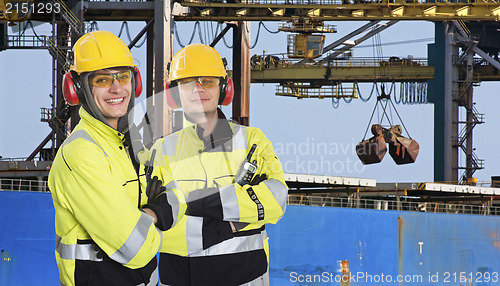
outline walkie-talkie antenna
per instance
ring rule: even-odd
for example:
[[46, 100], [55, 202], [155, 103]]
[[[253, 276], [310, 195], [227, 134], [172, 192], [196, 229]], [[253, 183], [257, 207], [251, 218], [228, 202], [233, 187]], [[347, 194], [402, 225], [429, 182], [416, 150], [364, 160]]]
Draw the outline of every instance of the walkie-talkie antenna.
[[251, 161], [250, 160], [257, 146], [256, 144], [253, 144], [247, 156], [247, 161]]
[[146, 174], [146, 178], [148, 182], [151, 180], [151, 176], [153, 169], [155, 156], [156, 154], [156, 150], [155, 148], [152, 152], [151, 157], [149, 161], [148, 165], [145, 172]]

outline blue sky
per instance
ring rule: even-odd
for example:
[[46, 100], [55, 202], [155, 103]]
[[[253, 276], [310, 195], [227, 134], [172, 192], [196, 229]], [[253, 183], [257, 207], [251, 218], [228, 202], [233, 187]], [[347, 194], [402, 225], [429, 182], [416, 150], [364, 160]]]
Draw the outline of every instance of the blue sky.
[[[250, 104], [250, 124], [262, 129], [272, 142], [286, 172], [330, 175], [352, 177], [373, 178], [380, 182], [414, 182], [433, 181], [433, 124], [434, 108], [432, 104], [414, 105], [395, 105], [411, 135], [420, 145], [420, 152], [415, 164], [397, 166], [388, 153], [380, 164], [363, 166], [353, 151], [354, 146], [362, 139], [375, 103], [375, 97], [366, 103], [355, 99], [349, 104], [341, 101], [340, 106], [334, 110], [330, 100], [308, 99], [298, 100], [294, 98], [274, 96], [275, 84], [252, 84]], [[50, 131], [48, 124], [40, 121], [40, 108], [51, 106], [51, 57], [47, 50], [8, 50], [0, 52], [0, 157], [26, 157], [34, 150]], [[497, 106], [500, 100], [497, 95], [500, 84], [496, 82], [483, 83], [473, 91], [478, 111], [485, 114], [486, 123], [476, 127], [474, 133], [474, 143], [478, 157], [485, 160], [485, 170], [477, 171], [475, 175], [480, 181], [489, 182], [491, 176], [500, 175], [498, 164], [500, 157], [497, 147], [500, 137], [497, 131], [500, 118]], [[380, 38], [382, 43], [430, 38], [434, 37], [434, 23], [421, 21], [417, 22], [400, 22], [382, 32]], [[271, 34], [262, 29], [257, 44], [250, 54], [262, 54], [263, 50], [268, 54], [286, 53], [286, 33]], [[402, 45], [387, 45], [382, 47], [383, 56], [426, 58], [428, 41]], [[337, 34], [327, 34], [326, 45], [367, 22], [327, 22], [337, 26]], [[179, 22], [178, 27], [182, 43], [187, 43], [193, 29], [193, 23]], [[131, 50], [138, 63], [145, 81], [145, 46]], [[99, 22], [99, 28], [118, 34], [122, 23]], [[374, 57], [373, 49], [369, 47], [354, 49], [354, 57]], [[215, 48], [231, 62], [231, 52], [222, 41]], [[132, 38], [136, 35], [145, 24], [129, 22]], [[49, 35], [51, 30], [49, 25], [35, 26], [37, 34]], [[372, 84], [360, 84], [361, 93], [364, 98], [370, 94]], [[272, 32], [277, 30], [278, 22], [269, 22], [265, 24]], [[256, 42], [257, 22], [252, 27], [252, 44]], [[223, 108], [227, 115], [231, 115], [231, 106]], [[231, 33], [227, 33], [226, 42], [232, 43]], [[202, 28], [210, 31], [212, 27], [202, 23]], [[374, 42], [369, 39], [361, 45], [370, 45]], [[175, 39], [175, 52], [181, 47]], [[125, 34], [121, 37], [125, 42], [129, 42]], [[201, 42], [196, 35], [193, 42]], [[144, 93], [140, 99], [145, 99]]]

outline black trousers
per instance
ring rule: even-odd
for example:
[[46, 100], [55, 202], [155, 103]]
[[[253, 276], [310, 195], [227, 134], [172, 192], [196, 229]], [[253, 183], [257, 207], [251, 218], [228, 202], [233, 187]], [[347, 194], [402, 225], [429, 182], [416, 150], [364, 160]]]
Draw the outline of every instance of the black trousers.
[[75, 282], [76, 286], [99, 286], [104, 285], [108, 286], [112, 285], [121, 286], [136, 286], [142, 284], [147, 285], [150, 281], [151, 276], [157, 267], [157, 260], [156, 256], [144, 267], [136, 269], [130, 269], [115, 261], [106, 256], [103, 261], [99, 262], [90, 261], [76, 260], [75, 265]]
[[263, 275], [267, 270], [267, 260], [265, 250], [258, 250], [233, 254], [199, 257], [185, 257], [164, 253], [160, 253], [160, 259], [159, 266], [161, 283], [168, 285], [179, 286], [197, 285], [202, 286], [233, 286], [247, 283]]

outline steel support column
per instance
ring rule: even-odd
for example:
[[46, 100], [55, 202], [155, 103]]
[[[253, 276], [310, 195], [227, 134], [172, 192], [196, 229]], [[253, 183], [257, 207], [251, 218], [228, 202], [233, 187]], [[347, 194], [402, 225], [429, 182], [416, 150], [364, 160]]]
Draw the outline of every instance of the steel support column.
[[172, 111], [166, 104], [164, 96], [164, 89], [168, 74], [167, 65], [170, 61], [172, 57], [173, 43], [172, 33], [173, 17], [171, 14], [171, 0], [155, 0], [154, 20], [154, 89], [153, 100], [148, 101], [148, 112], [152, 124], [153, 136], [153, 141], [171, 133], [172, 131]]
[[445, 50], [445, 76], [447, 79], [445, 82], [445, 115], [447, 119], [445, 123], [445, 147], [446, 159], [447, 164], [445, 166], [445, 181], [454, 182], [459, 180], [459, 147], [457, 145], [459, 134], [459, 105], [456, 99], [459, 93], [459, 68], [456, 62], [459, 56], [459, 47], [453, 44], [457, 40], [456, 29], [452, 22], [445, 22], [445, 28], [446, 45]]
[[452, 23], [442, 22], [435, 22], [435, 43], [430, 45], [428, 50], [429, 58], [429, 64], [435, 66], [435, 75], [434, 79], [429, 81], [428, 89], [429, 101], [434, 103], [434, 181], [447, 182], [458, 181], [458, 103], [452, 99], [458, 94], [458, 67], [453, 63], [458, 57], [458, 47], [453, 45], [454, 39], [454, 27]]
[[[154, 94], [154, 45], [155, 47], [154, 41], [155, 37], [154, 32], [154, 25], [151, 25], [148, 29], [146, 36], [147, 37], [146, 42], [147, 43], [146, 50], [146, 83], [145, 87], [147, 102], [147, 112], [145, 120], [147, 124], [151, 126], [151, 122], [154, 118], [150, 115], [150, 110], [152, 110], [152, 98]], [[144, 128], [143, 133], [143, 141], [145, 146], [149, 148], [154, 144], [154, 140], [152, 132], [147, 132]]]
[[233, 74], [234, 88], [233, 111], [233, 119], [243, 125], [249, 126], [250, 104], [250, 47], [251, 43], [250, 32], [250, 22], [239, 21], [233, 31]]

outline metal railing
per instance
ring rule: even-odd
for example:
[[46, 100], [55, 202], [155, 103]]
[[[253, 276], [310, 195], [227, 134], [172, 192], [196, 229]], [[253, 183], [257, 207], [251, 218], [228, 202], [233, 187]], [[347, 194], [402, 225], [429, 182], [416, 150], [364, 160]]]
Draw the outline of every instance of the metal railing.
[[0, 190], [9, 191], [20, 191], [43, 192], [49, 192], [47, 181], [43, 180], [38, 180], [16, 179], [0, 178]]
[[407, 211], [438, 213], [465, 214], [488, 215], [500, 215], [500, 207], [490, 206], [486, 204], [478, 205], [455, 204], [447, 203], [421, 202], [394, 201], [388, 200], [362, 199], [348, 198], [328, 197], [290, 194], [288, 197], [287, 204], [292, 205], [302, 205], [326, 207], [353, 208], [383, 210]]
[[52, 108], [41, 108], [41, 121], [44, 122], [48, 122], [54, 117], [54, 113]]
[[[414, 202], [370, 199], [358, 199], [350, 197], [345, 198], [294, 194], [289, 194], [287, 200], [287, 205], [301, 205], [325, 207], [351, 208], [364, 209], [403, 211], [425, 212], [432, 213], [467, 214], [486, 215], [500, 215], [500, 207], [493, 206], [486, 204], [469, 205], [465, 204], [425, 202]], [[0, 191], [21, 191], [44, 192], [50, 192], [47, 181], [43, 180], [11, 179], [5, 178], [0, 178]]]
[[302, 59], [281, 59], [275, 55], [273, 59], [266, 58], [266, 55], [256, 55], [251, 61], [251, 70], [275, 69], [298, 68], [309, 68], [328, 67], [335, 68], [340, 67], [344, 68], [357, 67], [415, 67], [428, 66], [427, 59], [415, 58], [397, 58], [393, 57], [380, 59], [373, 58], [355, 57], [344, 59], [335, 59], [327, 63], [318, 63], [295, 65]]
[[[8, 47], [14, 49], [45, 49], [49, 48], [54, 45], [50, 36], [42, 35], [8, 35], [7, 39], [6, 37]], [[67, 36], [58, 36], [56, 40], [68, 42], [71, 39]], [[64, 47], [58, 47], [62, 50], [68, 50], [72, 48], [69, 45]], [[6, 39], [4, 38], [0, 38], [0, 43]]]
[[37, 36], [33, 35], [20, 35], [22, 36], [14, 35], [9, 35], [7, 40], [9, 49], [10, 48], [38, 48], [43, 49], [47, 48], [48, 44], [47, 43], [48, 37], [44, 35]]
[[356, 83], [353, 83], [352, 86], [345, 86], [340, 83], [335, 85], [329, 86], [317, 87], [313, 87], [305, 85], [296, 84], [292, 86], [284, 86], [280, 85], [276, 86], [276, 90], [275, 94], [282, 96], [290, 96], [299, 98], [353, 98], [357, 99], [359, 97], [357, 88]]
[[5, 157], [0, 157], [0, 161], [26, 161], [28, 157], [9, 157], [3, 158]]
[[337, 32], [337, 26], [335, 25], [325, 24], [324, 25], [322, 21], [320, 26], [316, 23], [279, 23], [278, 29], [281, 30], [291, 30], [295, 31], [300, 30], [304, 31], [313, 30], [316, 32], [329, 33]]

